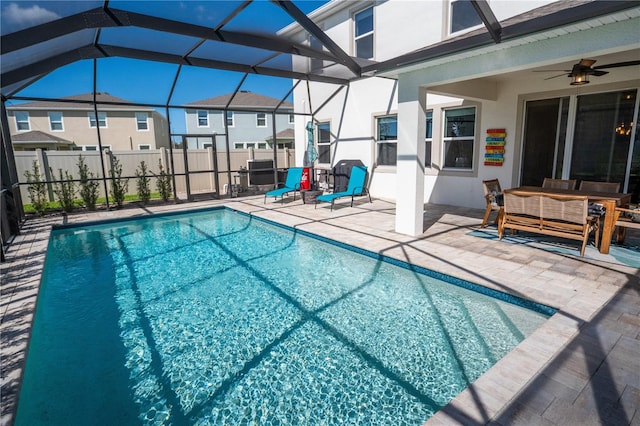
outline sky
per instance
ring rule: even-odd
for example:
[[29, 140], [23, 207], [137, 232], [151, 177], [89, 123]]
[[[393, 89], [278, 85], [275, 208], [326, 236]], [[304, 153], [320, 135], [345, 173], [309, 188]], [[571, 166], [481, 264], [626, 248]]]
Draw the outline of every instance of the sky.
[[[114, 57], [97, 59], [97, 90], [136, 103], [165, 105], [178, 69], [178, 65]], [[128, 1], [110, 0], [109, 7], [210, 27], [214, 27], [242, 2], [236, 1], [211, 0], [207, 1], [157, 1], [146, 0]], [[91, 0], [69, 1], [38, 1], [0, 0], [0, 30], [3, 35], [102, 6], [104, 2]], [[170, 102], [176, 106], [233, 92], [244, 77], [243, 73], [183, 66]], [[56, 70], [19, 92], [15, 96], [54, 98], [93, 92], [93, 60], [89, 59], [70, 64]], [[182, 37], [168, 38], [161, 32], [131, 28], [109, 28], [101, 30], [100, 43], [138, 47], [151, 51], [158, 42], [171, 53], [182, 54], [197, 42], [196, 38]], [[268, 0], [254, 0], [248, 7], [224, 26], [226, 30], [273, 34], [293, 21], [288, 14]], [[240, 89], [247, 90], [280, 99], [285, 96], [293, 84], [291, 80], [250, 74]], [[328, 1], [296, 0], [294, 4], [307, 14], [321, 6]], [[241, 48], [234, 47], [222, 53], [231, 57], [246, 54]], [[74, 33], [73, 37], [93, 37], [93, 33], [88, 31]], [[223, 49], [230, 45], [208, 47], [210, 49]]]

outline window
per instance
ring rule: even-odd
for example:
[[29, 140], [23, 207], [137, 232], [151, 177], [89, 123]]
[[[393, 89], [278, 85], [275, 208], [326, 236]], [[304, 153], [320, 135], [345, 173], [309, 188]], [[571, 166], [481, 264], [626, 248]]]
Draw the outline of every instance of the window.
[[295, 120], [295, 115], [293, 114], [289, 114], [289, 121], [288, 119], [289, 124], [294, 124]]
[[454, 33], [477, 26], [483, 24], [479, 16], [475, 10], [471, 2], [467, 0], [456, 0], [451, 2], [450, 15], [450, 33]]
[[267, 125], [266, 113], [257, 113], [256, 118], [256, 126], [259, 127], [266, 127]]
[[247, 149], [251, 148], [255, 148], [255, 143], [246, 143], [246, 147]]
[[[321, 59], [310, 57], [309, 60], [310, 71], [317, 71], [323, 68], [324, 64], [323, 60]], [[312, 49], [320, 51], [324, 50], [323, 49], [323, 44], [314, 36], [310, 35], [309, 40], [309, 45]]]
[[205, 149], [212, 148], [213, 146], [213, 144], [211, 143], [203, 143], [203, 148]]
[[258, 143], [257, 148], [260, 149], [267, 149], [267, 144], [265, 143]]
[[432, 144], [433, 117], [433, 111], [426, 111], [426, 123], [425, 146], [425, 168], [431, 168], [432, 160], [431, 162]]
[[63, 125], [63, 117], [62, 112], [49, 112], [48, 115], [49, 116], [50, 128], [51, 131], [62, 131], [64, 130]]
[[96, 145], [85, 145], [84, 147], [83, 145], [83, 150], [86, 151], [98, 151], [98, 146]]
[[137, 130], [140, 131], [145, 131], [149, 129], [148, 126], [148, 114], [145, 112], [137, 112], [135, 113], [136, 117], [136, 122]]
[[30, 131], [29, 113], [25, 111], [16, 111], [15, 113], [16, 127], [18, 131]]
[[397, 115], [376, 117], [376, 134], [377, 156], [377, 165], [395, 166], [397, 161]]
[[139, 144], [138, 146], [138, 150], [150, 150], [150, 145], [148, 144]]
[[355, 24], [355, 32], [354, 37], [356, 58], [373, 59], [374, 33], [373, 7], [368, 8], [355, 14], [354, 18]]
[[464, 107], [466, 108], [449, 109], [444, 111], [443, 141], [444, 147], [444, 168], [469, 169], [473, 167], [472, 161], [473, 157], [475, 134], [475, 117], [476, 111], [475, 107]]
[[226, 123], [228, 127], [234, 127], [234, 115], [233, 111], [226, 111]]
[[236, 143], [238, 142], [234, 143], [234, 149], [244, 149], [244, 143]]
[[204, 110], [198, 110], [197, 113], [197, 127], [209, 127], [208, 118], [208, 111]]
[[111, 151], [111, 145], [102, 145], [102, 150], [105, 151]]
[[[107, 128], [107, 116], [105, 112], [98, 112], [98, 119], [99, 127]], [[90, 128], [91, 127], [96, 127], [96, 117], [94, 112], [88, 112]]]
[[330, 151], [330, 123], [326, 122], [318, 123], [317, 128], [317, 136], [318, 158], [318, 164], [330, 164], [331, 160]]

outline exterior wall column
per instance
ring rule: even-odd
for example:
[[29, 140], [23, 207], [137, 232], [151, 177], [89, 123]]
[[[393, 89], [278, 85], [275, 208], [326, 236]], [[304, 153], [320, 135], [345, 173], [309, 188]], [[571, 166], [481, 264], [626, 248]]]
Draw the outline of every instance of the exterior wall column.
[[426, 127], [426, 88], [418, 87], [405, 80], [400, 79], [398, 97], [398, 129], [396, 179], [397, 185], [396, 194], [396, 232], [408, 235], [415, 236], [422, 234], [423, 230], [424, 188], [425, 137]]

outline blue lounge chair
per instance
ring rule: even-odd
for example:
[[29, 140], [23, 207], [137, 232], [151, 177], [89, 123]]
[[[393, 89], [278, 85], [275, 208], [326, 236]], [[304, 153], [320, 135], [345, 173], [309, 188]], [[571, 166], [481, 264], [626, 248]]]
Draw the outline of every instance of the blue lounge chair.
[[331, 202], [331, 210], [333, 209], [334, 201], [339, 198], [350, 196], [351, 198], [351, 207], [353, 207], [353, 200], [355, 196], [361, 196], [365, 194], [369, 196], [369, 202], [371, 202], [371, 198], [365, 185], [367, 169], [367, 166], [356, 166], [352, 167], [348, 185], [346, 191], [323, 195], [316, 197], [316, 208], [318, 201]]
[[284, 195], [290, 192], [294, 192], [294, 201], [295, 199], [295, 191], [300, 191], [300, 185], [302, 177], [303, 168], [299, 167], [294, 167], [288, 169], [286, 180], [284, 184], [284, 187], [272, 190], [265, 193], [264, 203], [266, 203], [266, 199], [268, 196], [272, 196], [276, 198], [279, 196], [282, 197], [282, 201], [284, 204]]

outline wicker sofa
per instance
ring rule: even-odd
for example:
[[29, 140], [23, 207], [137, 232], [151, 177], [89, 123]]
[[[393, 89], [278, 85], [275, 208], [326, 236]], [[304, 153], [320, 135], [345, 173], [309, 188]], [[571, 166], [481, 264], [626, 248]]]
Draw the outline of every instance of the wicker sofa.
[[505, 189], [504, 194], [504, 210], [499, 222], [498, 232], [501, 240], [506, 229], [514, 231], [523, 231], [583, 241], [579, 254], [583, 256], [591, 230], [596, 232], [596, 245], [598, 244], [599, 232], [597, 219], [588, 215], [588, 200], [586, 196], [541, 194], [537, 195], [517, 195]]

